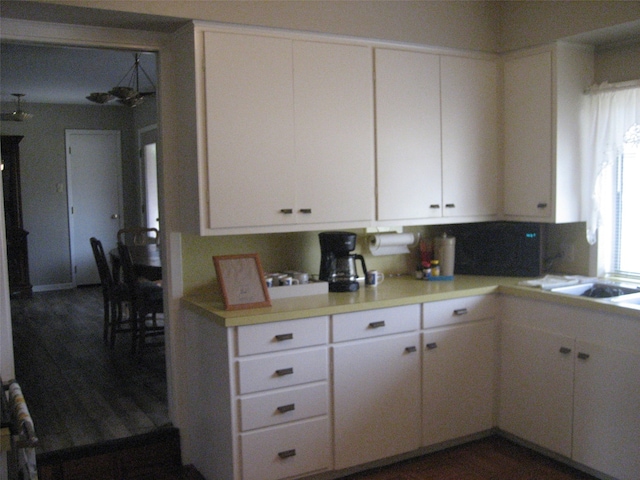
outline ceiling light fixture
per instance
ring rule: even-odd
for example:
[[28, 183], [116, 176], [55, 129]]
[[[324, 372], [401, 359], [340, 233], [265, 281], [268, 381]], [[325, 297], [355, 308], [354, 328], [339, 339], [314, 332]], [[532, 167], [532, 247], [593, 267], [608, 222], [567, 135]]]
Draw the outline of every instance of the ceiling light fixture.
[[29, 119], [34, 116], [22, 110], [21, 103], [21, 98], [26, 95], [22, 93], [11, 93], [12, 96], [16, 97], [16, 108], [13, 112], [9, 113], [3, 113], [1, 118], [2, 120], [17, 121], [21, 122]]
[[[140, 63], [140, 54], [135, 52], [135, 60], [133, 65], [122, 78], [117, 85], [108, 92], [95, 92], [86, 97], [90, 101], [100, 104], [103, 104], [117, 98], [119, 102], [130, 107], [135, 107], [142, 103], [145, 97], [151, 95], [155, 94], [155, 85]], [[140, 92], [140, 71], [142, 73], [152, 88], [150, 91]], [[127, 80], [125, 84], [122, 83]]]

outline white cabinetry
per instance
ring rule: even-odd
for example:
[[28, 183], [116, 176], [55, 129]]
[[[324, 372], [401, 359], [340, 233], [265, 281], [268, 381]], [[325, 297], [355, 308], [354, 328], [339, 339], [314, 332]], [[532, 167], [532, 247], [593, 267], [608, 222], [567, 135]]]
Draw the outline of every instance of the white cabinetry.
[[551, 46], [513, 53], [504, 57], [504, 131], [505, 139], [504, 212], [507, 219], [558, 223], [580, 221], [579, 113], [585, 90], [593, 80], [593, 53], [590, 47], [559, 43]]
[[214, 233], [228, 233], [248, 231], [287, 231], [304, 225], [339, 224], [343, 222], [369, 224], [373, 220], [374, 202], [374, 145], [372, 55], [369, 47], [364, 46], [296, 40], [288, 38], [205, 31], [203, 37], [205, 79], [203, 96], [205, 101], [208, 228]]
[[333, 342], [338, 342], [332, 346], [334, 393], [334, 430], [335, 468], [340, 469], [366, 463], [417, 449], [420, 444], [420, 356], [419, 345], [420, 305], [407, 306], [336, 315], [332, 319]]
[[422, 374], [422, 393], [423, 411], [422, 415], [423, 447], [489, 430], [495, 426], [497, 347], [497, 330], [495, 316], [495, 300], [493, 296], [481, 296], [423, 304], [423, 321], [422, 346], [424, 350]]
[[188, 351], [188, 398], [190, 417], [184, 427], [188, 437], [184, 444], [191, 460], [206, 478], [256, 480], [274, 480], [284, 478], [295, 478], [332, 468], [328, 348], [328, 316], [232, 328], [219, 327], [214, 322], [185, 310]]
[[621, 480], [640, 479], [640, 458], [637, 454], [640, 449], [640, 418], [637, 413], [640, 406], [640, 390], [636, 387], [640, 381], [640, 328], [636, 319], [509, 297], [505, 303], [505, 316], [502, 333], [502, 360], [499, 428], [558, 453], [605, 474]]
[[498, 214], [498, 68], [495, 59], [458, 57], [432, 54], [415, 51], [375, 49], [376, 89], [377, 191], [378, 222], [434, 223], [434, 219], [453, 221], [467, 221], [473, 219], [489, 219]]

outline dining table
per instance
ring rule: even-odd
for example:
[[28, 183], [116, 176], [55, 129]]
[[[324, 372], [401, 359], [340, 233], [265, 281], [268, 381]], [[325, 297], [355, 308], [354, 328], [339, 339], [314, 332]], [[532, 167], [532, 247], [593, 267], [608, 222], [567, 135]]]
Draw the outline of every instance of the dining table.
[[[162, 279], [162, 262], [161, 264], [160, 246], [156, 244], [148, 244], [146, 245], [136, 245], [128, 246], [135, 271], [139, 277], [143, 277], [148, 280], [155, 281]], [[112, 266], [114, 272], [120, 272], [120, 257], [117, 247], [110, 251]]]

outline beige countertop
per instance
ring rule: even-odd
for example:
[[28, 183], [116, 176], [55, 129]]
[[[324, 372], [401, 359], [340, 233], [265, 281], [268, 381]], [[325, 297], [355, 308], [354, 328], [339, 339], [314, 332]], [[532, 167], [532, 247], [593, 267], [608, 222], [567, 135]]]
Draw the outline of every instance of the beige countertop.
[[387, 279], [377, 287], [362, 287], [356, 292], [331, 293], [282, 299], [272, 299], [270, 307], [228, 311], [224, 309], [222, 299], [213, 294], [185, 296], [181, 301], [184, 307], [210, 318], [222, 326], [229, 327], [271, 322], [381, 308], [451, 299], [456, 298], [494, 293], [501, 293], [617, 314], [635, 316], [640, 319], [640, 310], [627, 308], [616, 305], [604, 299], [593, 299], [553, 293], [530, 287], [517, 286], [524, 278], [457, 275], [453, 281], [421, 281], [408, 276]]

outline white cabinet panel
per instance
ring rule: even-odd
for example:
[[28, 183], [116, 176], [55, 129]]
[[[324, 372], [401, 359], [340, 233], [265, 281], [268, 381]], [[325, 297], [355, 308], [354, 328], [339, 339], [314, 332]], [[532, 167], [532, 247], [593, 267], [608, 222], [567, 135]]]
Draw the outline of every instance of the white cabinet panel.
[[420, 304], [411, 305], [333, 315], [332, 320], [332, 342], [340, 342], [349, 340], [360, 339], [411, 331], [419, 329], [420, 311]]
[[274, 225], [293, 220], [293, 216], [281, 213], [281, 209], [295, 209], [294, 134], [293, 98], [293, 62], [291, 41], [287, 39], [212, 32], [204, 32], [207, 157], [207, 170], [209, 205], [209, 228], [217, 228]]
[[484, 319], [493, 318], [497, 313], [496, 299], [494, 295], [483, 295], [425, 303], [423, 305], [423, 329], [469, 322]]
[[331, 468], [330, 435], [330, 424], [327, 417], [289, 425], [259, 431], [241, 434], [242, 466], [242, 480], [274, 480], [284, 478], [299, 478], [306, 474]]
[[351, 221], [372, 221], [374, 210], [374, 143], [372, 54], [370, 47], [315, 42], [293, 41], [294, 61], [295, 156], [296, 160], [295, 176], [297, 215], [297, 223], [331, 223]]
[[328, 361], [326, 348], [316, 348], [288, 353], [275, 354], [238, 359], [238, 375], [239, 393], [243, 394], [285, 387], [324, 380], [328, 378]]
[[327, 316], [279, 322], [275, 322], [237, 327], [237, 343], [238, 355], [242, 356], [260, 353], [267, 353], [328, 343], [328, 328], [329, 321]]
[[440, 59], [438, 55], [398, 50], [375, 49], [376, 100], [377, 198], [378, 220], [392, 220], [422, 219], [442, 216], [442, 196], [441, 173], [442, 169], [440, 99]]
[[424, 331], [422, 346], [424, 352], [422, 389], [423, 411], [423, 447], [492, 429], [495, 424], [496, 387], [497, 351], [496, 323], [493, 319], [456, 326]]
[[388, 457], [416, 449], [420, 443], [420, 372], [419, 333], [395, 335], [340, 344], [333, 347], [334, 383], [334, 423], [335, 467], [340, 469]]

